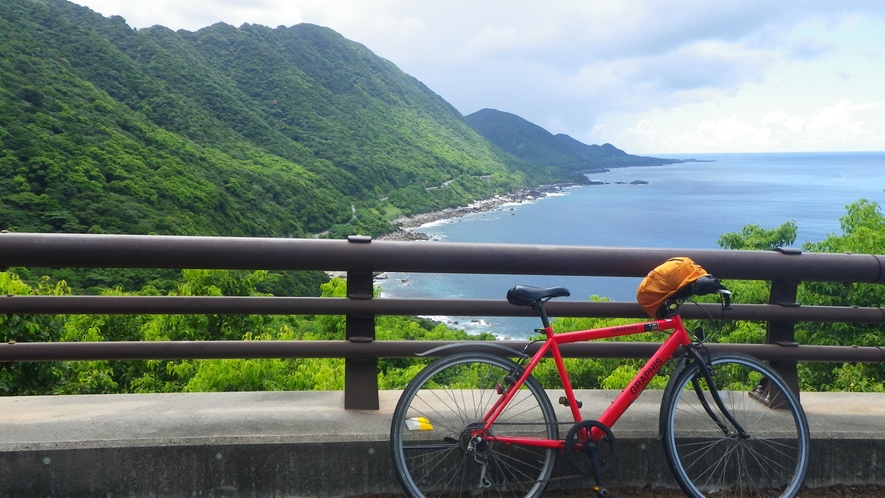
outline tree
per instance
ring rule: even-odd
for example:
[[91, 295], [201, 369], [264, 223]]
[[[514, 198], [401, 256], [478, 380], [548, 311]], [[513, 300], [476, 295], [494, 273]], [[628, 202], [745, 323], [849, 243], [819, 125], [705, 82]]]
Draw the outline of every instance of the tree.
[[[847, 214], [839, 219], [843, 235], [832, 234], [819, 243], [806, 243], [803, 247], [804, 251], [885, 255], [885, 219], [877, 203], [864, 198], [846, 207]], [[810, 389], [849, 391], [884, 391], [883, 380], [885, 376], [885, 364], [812, 364], [802, 365], [803, 378]], [[885, 307], [885, 288], [881, 284], [824, 282], [805, 282], [801, 288], [800, 299], [804, 305]], [[803, 343], [826, 345], [830, 344], [881, 347], [885, 342], [885, 336], [879, 324], [823, 323], [804, 323], [797, 326], [797, 340]]]
[[[821, 242], [804, 244], [802, 249], [807, 252], [885, 254], [885, 219], [877, 203], [864, 199], [846, 206], [846, 214], [840, 218], [841, 235], [831, 234]], [[885, 366], [877, 364], [861, 364], [799, 363], [801, 389], [815, 391], [882, 391]], [[804, 282], [799, 288], [797, 299], [802, 305], [881, 307], [885, 304], [885, 287], [878, 284], [826, 282]], [[881, 326], [849, 323], [803, 323], [796, 325], [796, 338], [799, 343], [818, 345], [850, 345], [880, 347], [885, 341]], [[747, 225], [741, 232], [724, 234], [718, 241], [723, 248], [749, 250], [769, 250], [795, 242], [796, 224], [787, 221], [777, 229], [767, 230], [755, 225]], [[765, 324], [760, 322], [726, 322], [721, 325], [720, 342], [763, 342], [765, 337]], [[735, 301], [745, 303], [767, 303], [770, 286], [768, 282], [754, 281], [730, 281], [725, 284], [734, 292]]]
[[792, 245], [796, 239], [797, 226], [792, 220], [784, 223], [779, 227], [775, 229], [764, 229], [756, 224], [747, 225], [739, 232], [732, 232], [724, 234], [718, 239], [718, 245], [725, 249], [752, 250], [769, 250]]
[[[65, 364], [45, 362], [15, 362], [0, 365], [0, 394], [11, 395], [49, 394], [55, 392], [53, 388], [66, 379], [67, 371]], [[59, 342], [64, 332], [65, 317], [53, 315], [0, 315], [0, 340], [7, 343], [24, 342]], [[63, 282], [52, 285], [47, 277], [42, 278], [36, 287], [32, 287], [21, 281], [17, 275], [9, 272], [0, 272], [0, 295], [66, 295], [71, 292]]]

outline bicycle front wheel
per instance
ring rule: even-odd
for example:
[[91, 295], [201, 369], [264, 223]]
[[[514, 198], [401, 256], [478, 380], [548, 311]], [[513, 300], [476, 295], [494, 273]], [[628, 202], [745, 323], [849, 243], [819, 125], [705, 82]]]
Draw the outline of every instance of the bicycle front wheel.
[[508, 389], [520, 366], [508, 359], [490, 354], [466, 353], [440, 359], [430, 364], [413, 379], [402, 394], [393, 415], [391, 430], [392, 456], [397, 476], [405, 491], [413, 498], [445, 496], [483, 496], [536, 497], [542, 494], [555, 465], [556, 450], [517, 444], [502, 444], [493, 440], [487, 441], [485, 436], [517, 436], [558, 440], [558, 429], [553, 408], [546, 393], [537, 381], [530, 377], [515, 394], [488, 432], [483, 431], [483, 419], [500, 398], [502, 389]]
[[799, 492], [807, 469], [810, 439], [808, 426], [803, 409], [783, 380], [768, 366], [752, 357], [740, 354], [721, 354], [711, 356], [712, 378], [726, 413], [718, 407], [700, 367], [696, 364], [683, 371], [670, 398], [663, 407], [665, 452], [671, 469], [683, 490], [691, 497], [769, 497], [792, 498]]

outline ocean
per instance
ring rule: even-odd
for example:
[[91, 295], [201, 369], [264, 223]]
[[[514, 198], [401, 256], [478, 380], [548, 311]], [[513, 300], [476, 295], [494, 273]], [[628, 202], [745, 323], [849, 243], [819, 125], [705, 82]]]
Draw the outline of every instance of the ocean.
[[[839, 218], [846, 214], [846, 206], [864, 197], [885, 206], [885, 152], [852, 153], [779, 153], [660, 156], [703, 161], [651, 167], [616, 168], [607, 173], [588, 175], [590, 179], [605, 184], [565, 188], [564, 192], [531, 202], [502, 206], [493, 211], [432, 223], [416, 229], [433, 237], [430, 241], [567, 245], [645, 248], [718, 248], [717, 240], [724, 233], [739, 231], [750, 223], [769, 229], [791, 220], [797, 224], [797, 239], [794, 246], [821, 241], [829, 234], [841, 234]], [[469, 298], [502, 299], [509, 288], [518, 284], [540, 286], [564, 285], [571, 290], [571, 300], [585, 300], [594, 295], [617, 301], [633, 301], [640, 278], [536, 276], [516, 275], [456, 275], [391, 273], [386, 280], [377, 280], [383, 297], [420, 298]], [[497, 317], [429, 317], [473, 333], [487, 331], [503, 338], [524, 338], [540, 325], [537, 319]]]

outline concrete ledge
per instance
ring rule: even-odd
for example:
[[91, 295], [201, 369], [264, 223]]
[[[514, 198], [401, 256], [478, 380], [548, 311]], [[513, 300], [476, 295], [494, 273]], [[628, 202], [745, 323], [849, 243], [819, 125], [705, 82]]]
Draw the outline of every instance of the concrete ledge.
[[[400, 392], [381, 392], [379, 411], [344, 411], [342, 392], [266, 392], [73, 396], [51, 396], [0, 398], [3, 430], [0, 440], [0, 496], [47, 496], [70, 497], [116, 496], [213, 497], [350, 496], [401, 492], [393, 474], [388, 441], [390, 418]], [[810, 488], [835, 484], [885, 484], [885, 394], [801, 393], [812, 433], [812, 459], [806, 483]], [[617, 463], [605, 477], [609, 486], [675, 486], [656, 436], [660, 392], [644, 393], [613, 429], [621, 447]], [[562, 457], [551, 488], [587, 487], [591, 480], [577, 474]], [[614, 392], [586, 391], [579, 394], [584, 403], [583, 416], [593, 419], [614, 397]], [[558, 409], [561, 422], [569, 417], [563, 406]], [[550, 391], [550, 399], [557, 399], [560, 392]]]

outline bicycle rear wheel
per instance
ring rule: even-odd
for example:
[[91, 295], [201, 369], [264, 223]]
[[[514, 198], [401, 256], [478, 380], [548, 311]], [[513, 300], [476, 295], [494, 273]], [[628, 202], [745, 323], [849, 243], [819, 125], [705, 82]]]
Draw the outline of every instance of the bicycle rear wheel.
[[681, 374], [669, 399], [663, 407], [665, 453], [670, 467], [683, 490], [691, 497], [770, 497], [793, 498], [800, 490], [808, 464], [810, 438], [807, 421], [801, 405], [780, 377], [765, 364], [749, 356], [738, 354], [721, 354], [711, 356], [713, 381], [725, 408], [744, 431], [743, 436], [716, 405], [699, 365], [695, 364]]
[[[536, 497], [542, 494], [555, 466], [557, 450], [513, 444], [489, 443], [476, 436], [484, 425], [482, 419], [500, 397], [499, 386], [510, 387], [507, 377], [521, 368], [514, 361], [494, 355], [478, 353], [465, 353], [441, 359], [430, 364], [413, 379], [402, 394], [392, 418], [391, 433], [392, 456], [398, 479], [407, 493], [413, 498], [447, 496], [483, 496]], [[530, 377], [510, 401], [488, 433], [492, 436], [521, 436], [558, 440], [558, 431], [554, 410], [545, 391], [535, 379]]]

